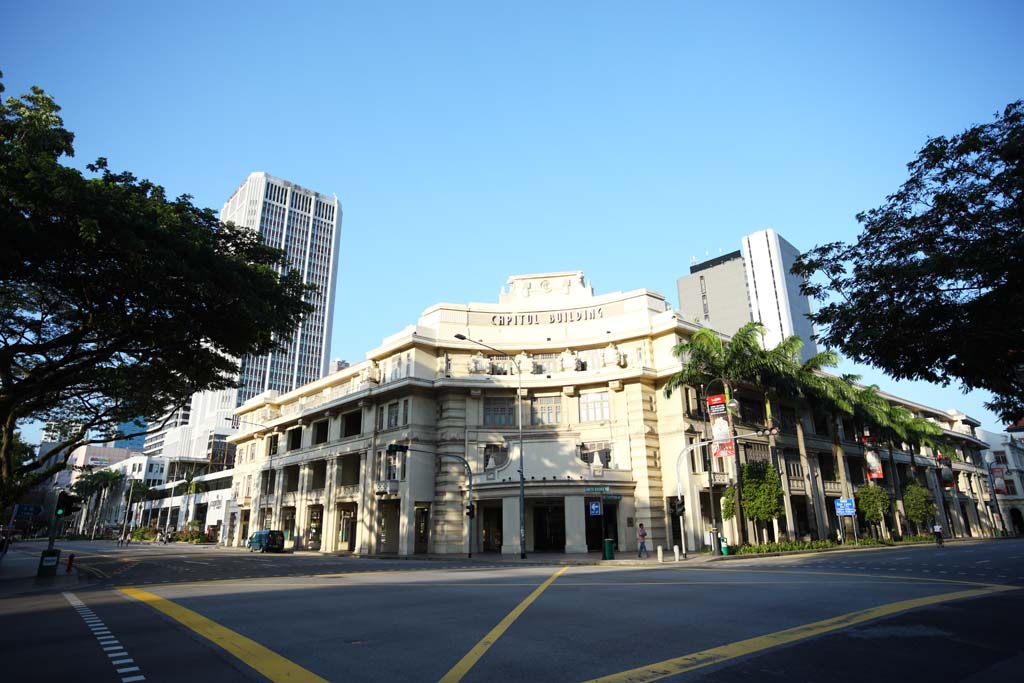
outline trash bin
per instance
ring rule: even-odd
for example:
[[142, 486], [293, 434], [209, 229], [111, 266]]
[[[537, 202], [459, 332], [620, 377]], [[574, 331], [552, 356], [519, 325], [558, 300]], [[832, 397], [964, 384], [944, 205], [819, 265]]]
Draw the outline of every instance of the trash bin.
[[729, 552], [728, 541], [726, 537], [720, 536], [719, 538], [721, 546], [721, 552], [723, 556], [728, 556]]
[[603, 560], [615, 560], [614, 549], [614, 539], [603, 539]]

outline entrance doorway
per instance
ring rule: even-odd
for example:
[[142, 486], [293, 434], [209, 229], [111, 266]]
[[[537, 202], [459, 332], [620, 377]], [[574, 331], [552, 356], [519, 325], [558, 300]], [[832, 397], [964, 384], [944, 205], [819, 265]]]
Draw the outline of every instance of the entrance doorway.
[[323, 509], [323, 505], [317, 505], [309, 507], [308, 520], [308, 527], [306, 548], [310, 550], [320, 550], [322, 541], [322, 531]]
[[399, 553], [399, 538], [400, 502], [396, 500], [381, 500], [379, 514], [380, 521], [378, 551], [380, 553]]
[[1015, 535], [1021, 535], [1024, 531], [1024, 516], [1019, 509], [1015, 508], [1010, 510], [1011, 527], [1010, 531]]
[[240, 535], [243, 546], [248, 540], [249, 536], [250, 510], [242, 510], [240, 520]]
[[618, 503], [605, 501], [602, 507], [603, 515], [590, 515], [589, 512], [591, 503], [602, 499], [587, 497], [585, 501], [586, 527], [586, 540], [588, 551], [603, 551], [603, 539], [610, 538], [615, 541], [615, 549], [618, 550], [618, 540], [617, 513]]
[[564, 552], [565, 546], [565, 523], [564, 502], [555, 503], [547, 501], [533, 505], [534, 552]]
[[343, 503], [338, 505], [338, 518], [339, 522], [338, 535], [338, 540], [336, 550], [354, 552], [356, 547], [356, 533], [357, 505], [354, 503]]
[[481, 550], [487, 552], [500, 552], [502, 543], [502, 508], [500, 504], [496, 505], [482, 505], [481, 509]]
[[429, 532], [430, 510], [429, 506], [417, 506], [415, 509], [415, 533], [414, 554], [426, 554], [429, 550]]

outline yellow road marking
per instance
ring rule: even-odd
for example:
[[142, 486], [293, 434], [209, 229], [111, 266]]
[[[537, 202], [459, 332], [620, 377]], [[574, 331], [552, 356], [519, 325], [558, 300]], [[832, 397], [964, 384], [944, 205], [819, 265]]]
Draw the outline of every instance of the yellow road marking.
[[227, 651], [242, 662], [273, 682], [306, 683], [328, 683], [326, 680], [309, 671], [258, 643], [235, 632], [193, 611], [146, 591], [129, 587], [122, 587], [118, 589], [123, 594], [147, 604], [168, 616]]
[[790, 574], [805, 575], [815, 575], [906, 580], [910, 578], [917, 582], [923, 582], [964, 585], [984, 587], [999, 586], [1005, 585], [989, 582], [978, 582], [950, 579], [944, 579], [904, 575], [889, 575], [847, 572], [837, 572], [809, 570], [742, 569], [744, 568], [729, 569], [705, 568], [690, 567], [673, 568], [679, 571], [704, 571], [720, 573]]
[[440, 679], [440, 683], [458, 683], [487, 651], [504, 633], [511, 625], [556, 579], [569, 569], [568, 565], [561, 568], [539, 586], [507, 615], [450, 670]]
[[978, 597], [1000, 592], [1018, 590], [1010, 586], [991, 586], [896, 602], [850, 613], [709, 649], [622, 672], [590, 680], [585, 683], [647, 683], [771, 648], [812, 637], [909, 610], [950, 601]]

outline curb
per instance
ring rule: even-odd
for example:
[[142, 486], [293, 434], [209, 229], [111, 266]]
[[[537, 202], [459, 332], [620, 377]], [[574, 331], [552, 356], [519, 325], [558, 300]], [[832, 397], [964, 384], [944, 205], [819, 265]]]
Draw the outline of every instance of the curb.
[[[754, 559], [772, 557], [810, 555], [837, 552], [848, 552], [852, 553], [894, 549], [919, 546], [933, 546], [935, 541], [915, 541], [904, 543], [897, 543], [890, 545], [873, 545], [861, 547], [852, 547], [838, 546], [831, 548], [825, 548], [788, 551], [779, 551], [767, 553], [753, 553], [711, 557], [706, 561], [713, 562]], [[943, 542], [948, 544], [975, 543], [999, 539], [994, 538], [988, 539], [984, 538], [978, 539], [948, 539]]]

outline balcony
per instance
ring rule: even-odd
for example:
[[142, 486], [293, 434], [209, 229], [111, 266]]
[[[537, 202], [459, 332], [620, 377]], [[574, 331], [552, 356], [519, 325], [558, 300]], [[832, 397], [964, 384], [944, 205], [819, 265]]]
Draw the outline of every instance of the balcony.
[[377, 495], [384, 495], [397, 494], [399, 489], [399, 480], [387, 480], [376, 482], [375, 491]]
[[841, 482], [837, 481], [823, 481], [823, 487], [825, 494], [842, 495], [842, 486]]
[[360, 487], [357, 483], [353, 485], [338, 485], [336, 493], [336, 497], [355, 497], [359, 495], [360, 491]]
[[806, 490], [805, 482], [803, 478], [797, 477], [789, 477], [789, 485], [791, 493], [798, 493], [803, 494]]

